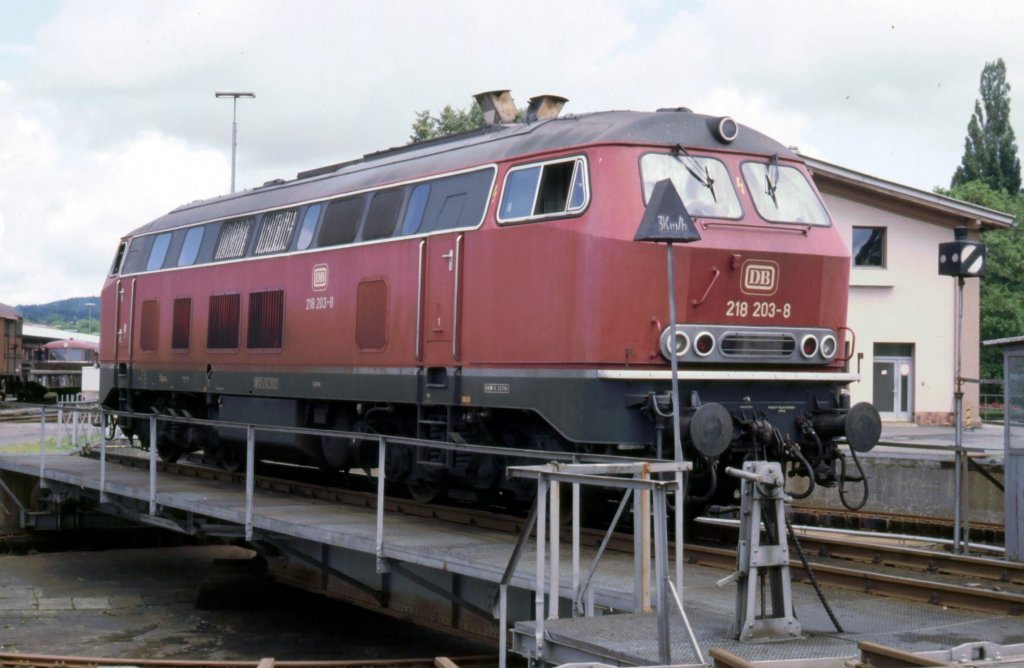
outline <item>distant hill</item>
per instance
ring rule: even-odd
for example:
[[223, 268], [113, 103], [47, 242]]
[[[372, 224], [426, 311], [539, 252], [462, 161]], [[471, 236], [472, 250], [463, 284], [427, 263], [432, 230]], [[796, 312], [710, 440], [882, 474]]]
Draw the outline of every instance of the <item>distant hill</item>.
[[99, 329], [98, 321], [100, 310], [100, 296], [78, 297], [51, 302], [46, 304], [18, 305], [14, 308], [22, 315], [25, 322], [52, 326], [73, 331], [98, 333]]

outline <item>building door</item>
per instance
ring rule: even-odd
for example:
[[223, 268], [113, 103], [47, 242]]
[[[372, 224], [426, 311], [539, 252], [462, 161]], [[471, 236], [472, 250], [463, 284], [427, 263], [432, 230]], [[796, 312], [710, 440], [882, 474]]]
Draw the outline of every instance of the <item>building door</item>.
[[913, 361], [911, 357], [875, 357], [873, 365], [873, 403], [883, 419], [909, 421], [913, 419]]

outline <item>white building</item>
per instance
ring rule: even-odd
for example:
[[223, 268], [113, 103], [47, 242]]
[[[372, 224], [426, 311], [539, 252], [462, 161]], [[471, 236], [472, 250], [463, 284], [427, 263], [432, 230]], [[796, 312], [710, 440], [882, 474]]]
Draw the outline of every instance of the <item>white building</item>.
[[[886, 420], [914, 421], [920, 424], [952, 424], [956, 359], [956, 279], [938, 274], [938, 244], [953, 240], [955, 227], [968, 227], [970, 239], [977, 240], [979, 231], [1013, 227], [1013, 216], [884, 180], [824, 162], [804, 157], [832, 215], [852, 251], [848, 326], [855, 332], [856, 349], [849, 368], [861, 374], [861, 380], [851, 385], [852, 402], [871, 401]], [[979, 372], [979, 280], [967, 279], [965, 289], [962, 358], [962, 377], [977, 379]], [[978, 423], [978, 384], [965, 384], [964, 408]]]

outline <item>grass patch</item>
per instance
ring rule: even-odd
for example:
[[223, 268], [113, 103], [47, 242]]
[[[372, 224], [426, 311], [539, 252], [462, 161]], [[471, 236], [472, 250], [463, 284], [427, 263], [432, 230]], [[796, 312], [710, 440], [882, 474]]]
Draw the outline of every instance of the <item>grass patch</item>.
[[[7, 444], [0, 444], [0, 452], [12, 454], [37, 454], [40, 450], [40, 445], [38, 437], [31, 440], [27, 440], [23, 442]], [[58, 454], [71, 452], [75, 449], [69, 438], [61, 438], [59, 442], [56, 436], [51, 437], [47, 437], [44, 442], [44, 452]], [[85, 444], [85, 439], [79, 437], [79, 447]]]

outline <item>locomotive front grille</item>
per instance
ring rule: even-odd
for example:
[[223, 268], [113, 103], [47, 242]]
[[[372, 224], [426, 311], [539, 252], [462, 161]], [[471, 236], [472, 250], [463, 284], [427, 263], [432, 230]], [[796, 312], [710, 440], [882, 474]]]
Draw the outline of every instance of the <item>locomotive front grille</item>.
[[670, 340], [675, 347], [677, 359], [685, 363], [692, 362], [703, 364], [779, 364], [820, 365], [834, 361], [839, 346], [834, 332], [826, 328], [795, 327], [791, 328], [744, 326], [728, 326], [709, 324], [686, 323], [676, 325], [672, 335], [668, 327], [662, 331], [659, 342], [662, 356], [667, 360], [671, 358]]
[[750, 332], [732, 332], [722, 335], [720, 342], [721, 355], [731, 357], [790, 358], [796, 349], [796, 338], [791, 334], [779, 332], [758, 333]]

